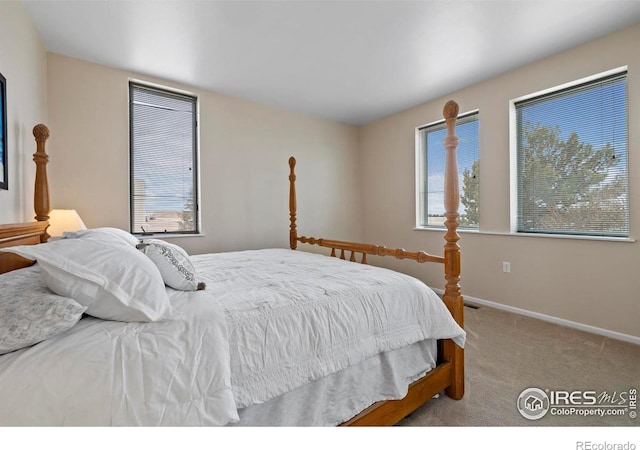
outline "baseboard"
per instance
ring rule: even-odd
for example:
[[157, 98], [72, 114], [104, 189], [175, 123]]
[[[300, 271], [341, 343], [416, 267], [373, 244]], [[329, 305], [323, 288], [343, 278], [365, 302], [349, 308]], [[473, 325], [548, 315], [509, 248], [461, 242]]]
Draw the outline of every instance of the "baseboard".
[[[523, 309], [490, 301], [470, 296], [463, 294], [465, 302], [472, 305], [485, 306], [509, 312], [516, 314], [541, 320], [563, 326], [623, 341], [638, 345], [640, 345], [640, 337], [638, 337], [601, 328], [552, 316]], [[440, 295], [444, 295], [444, 289], [432, 289]]]

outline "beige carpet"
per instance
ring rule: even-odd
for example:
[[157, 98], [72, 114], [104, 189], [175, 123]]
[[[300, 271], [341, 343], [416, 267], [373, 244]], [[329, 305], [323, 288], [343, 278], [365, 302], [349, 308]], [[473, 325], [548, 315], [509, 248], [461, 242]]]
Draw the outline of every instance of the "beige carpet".
[[431, 401], [398, 424], [412, 426], [640, 426], [640, 418], [632, 419], [628, 415], [603, 417], [555, 416], [548, 413], [539, 420], [528, 420], [521, 416], [516, 407], [518, 397], [523, 390], [530, 387], [553, 390], [591, 390], [613, 394], [633, 388], [640, 390], [640, 346], [485, 307], [477, 309], [465, 307], [465, 326], [467, 333], [467, 344], [465, 350], [465, 397], [457, 402], [443, 395]]

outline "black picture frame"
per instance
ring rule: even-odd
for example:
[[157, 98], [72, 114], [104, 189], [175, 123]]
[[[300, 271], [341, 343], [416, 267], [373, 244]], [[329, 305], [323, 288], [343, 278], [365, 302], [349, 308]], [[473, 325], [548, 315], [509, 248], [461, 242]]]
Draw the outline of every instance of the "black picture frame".
[[7, 134], [7, 122], [6, 89], [6, 79], [0, 72], [0, 134], [0, 189], [8, 190], [8, 157]]

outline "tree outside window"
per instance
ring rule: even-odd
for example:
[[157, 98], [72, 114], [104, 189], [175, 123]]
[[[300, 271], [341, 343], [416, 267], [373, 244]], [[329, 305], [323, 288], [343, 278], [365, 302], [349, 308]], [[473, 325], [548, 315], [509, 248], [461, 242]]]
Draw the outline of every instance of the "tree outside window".
[[523, 232], [612, 236], [628, 237], [629, 225], [627, 152], [626, 73], [624, 73], [516, 104], [518, 144], [518, 231]]

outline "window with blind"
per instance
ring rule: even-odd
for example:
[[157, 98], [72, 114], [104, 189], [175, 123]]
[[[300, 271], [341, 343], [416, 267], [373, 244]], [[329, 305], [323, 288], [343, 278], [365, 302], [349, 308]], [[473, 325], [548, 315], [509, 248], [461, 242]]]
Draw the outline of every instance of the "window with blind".
[[179, 234], [198, 233], [197, 132], [197, 98], [195, 97], [131, 82], [129, 86], [130, 92], [130, 170], [131, 174], [130, 187], [131, 232], [136, 234], [150, 233], [157, 234]]
[[[446, 124], [443, 120], [417, 129], [417, 174], [416, 178], [417, 188], [417, 228], [444, 228], [445, 217], [444, 200], [444, 181], [446, 152], [444, 146], [444, 140], [446, 136]], [[459, 186], [461, 201], [459, 211], [460, 228], [479, 229], [479, 115], [477, 111], [461, 115], [457, 119], [456, 131], [459, 141], [457, 152], [459, 179]]]
[[515, 103], [517, 135], [517, 232], [622, 237], [629, 237], [628, 149], [627, 144], [627, 73], [625, 71]]

